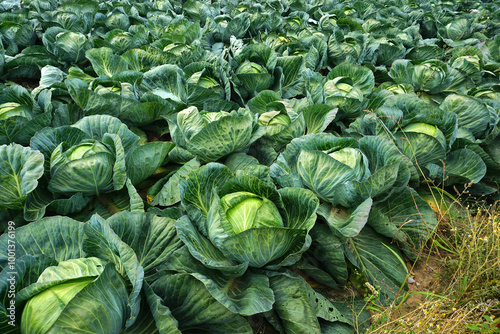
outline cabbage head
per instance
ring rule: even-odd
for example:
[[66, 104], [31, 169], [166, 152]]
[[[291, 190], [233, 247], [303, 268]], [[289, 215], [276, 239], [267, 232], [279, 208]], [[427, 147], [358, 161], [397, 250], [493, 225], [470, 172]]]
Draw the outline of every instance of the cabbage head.
[[422, 133], [433, 137], [437, 140], [444, 146], [442, 147], [446, 147], [446, 139], [443, 133], [437, 126], [425, 123], [413, 123], [406, 126], [401, 130], [404, 132], [409, 132]]
[[291, 123], [290, 117], [286, 114], [279, 113], [273, 116], [270, 111], [270, 113], [262, 114], [259, 118], [259, 124], [262, 125], [267, 125], [266, 131], [266, 135], [271, 137], [279, 133], [288, 127]]
[[[226, 166], [216, 163], [210, 163], [191, 173], [181, 185], [182, 203], [188, 212], [189, 218], [185, 216], [176, 223], [179, 235], [188, 246], [192, 255], [210, 267], [218, 269], [231, 275], [239, 275], [243, 273], [228, 273], [232, 267], [254, 267], [290, 265], [297, 261], [310, 244], [311, 238], [308, 234], [315, 222], [319, 201], [310, 190], [299, 188], [283, 188], [278, 190], [273, 184], [253, 175], [237, 172], [235, 177]], [[227, 260], [215, 260], [212, 254], [218, 254]], [[213, 259], [208, 262], [207, 257]]]
[[294, 186], [307, 188], [313, 191], [323, 202], [327, 202], [335, 206], [339, 205], [345, 208], [356, 208], [369, 198], [376, 200], [386, 197], [392, 190], [407, 186], [411, 175], [407, 165], [412, 165], [407, 157], [401, 153], [397, 146], [389, 140], [378, 136], [364, 136], [358, 140], [353, 138], [345, 137], [337, 137], [330, 133], [316, 133], [294, 139], [285, 149], [270, 167], [270, 176], [282, 187]]
[[243, 62], [238, 68], [236, 72], [236, 74], [266, 74], [268, 73], [265, 67], [253, 62], [251, 62], [247, 60], [247, 61]]
[[412, 162], [417, 163], [422, 166], [425, 166], [429, 163], [438, 163], [440, 159], [444, 161], [447, 148], [447, 142], [445, 136], [441, 130], [435, 125], [424, 123], [412, 123], [402, 128], [402, 130], [396, 133], [397, 143], [400, 148], [402, 153], [409, 157]]
[[264, 66], [250, 61], [246, 60], [236, 69], [235, 73], [236, 77], [240, 84], [241, 93], [245, 96], [248, 95], [253, 96], [262, 91], [270, 88], [273, 82], [273, 77]]
[[6, 103], [0, 104], [0, 120], [4, 120], [14, 116], [20, 116], [28, 119], [29, 121], [32, 117], [31, 113], [31, 109], [27, 106], [14, 102], [8, 102]]
[[28, 286], [18, 293], [18, 299], [27, 301], [21, 316], [21, 334], [68, 333], [76, 331], [104, 334], [122, 333], [126, 320], [128, 295], [125, 281], [118, 273], [113, 266], [98, 258], [91, 257], [62, 261], [56, 266], [46, 268], [35, 283]]
[[317, 196], [329, 202], [333, 203], [337, 201], [335, 193], [336, 188], [349, 181], [354, 181], [361, 182], [366, 180], [370, 175], [369, 163], [367, 158], [363, 152], [357, 148], [353, 147], [328, 147], [328, 140], [319, 144], [325, 145], [322, 150], [315, 150], [303, 149], [300, 153], [297, 160], [297, 172], [303, 184], [317, 194]]
[[246, 147], [259, 138], [264, 134], [265, 129], [259, 126], [257, 117], [248, 110], [242, 109], [229, 113], [224, 111], [216, 112], [201, 112], [195, 107], [189, 107], [179, 112], [176, 116], [168, 119], [172, 139], [177, 146], [196, 156], [201, 160], [207, 162], [215, 161], [233, 152], [237, 151]]
[[268, 199], [249, 192], [242, 191], [228, 194], [221, 198], [221, 205], [233, 231], [237, 234], [252, 228], [267, 227], [283, 227], [283, 222], [279, 212], [275, 204]]
[[[62, 143], [52, 152], [50, 163], [50, 169], [51, 179], [49, 183], [49, 190], [55, 193], [75, 193], [80, 192], [86, 195], [98, 195], [103, 192], [115, 190], [118, 190], [118, 180], [126, 175], [124, 163], [123, 153], [117, 156], [117, 152], [123, 152], [123, 148], [119, 137], [115, 135], [111, 135], [107, 134], [107, 144], [94, 140], [88, 140], [64, 150]], [[110, 140], [114, 136], [114, 141]]]
[[288, 113], [287, 111], [272, 110], [272, 111], [265, 112], [260, 115], [258, 123], [266, 129], [265, 139], [267, 138], [274, 143], [275, 148], [278, 150], [283, 146], [290, 142], [293, 139], [301, 136], [305, 131], [305, 124], [304, 115], [296, 113], [292, 111]]
[[[24, 146], [29, 146], [31, 137], [39, 130], [49, 125], [52, 115], [44, 110], [46, 106], [33, 98], [27, 89], [19, 85], [12, 85], [0, 89], [0, 144], [18, 143]], [[47, 94], [43, 93], [38, 95], [38, 99], [43, 101]]]
[[373, 72], [369, 69], [363, 66], [358, 66], [348, 63], [342, 63], [331, 70], [323, 87], [326, 104], [336, 107], [347, 117], [356, 117], [360, 116], [367, 102], [367, 96], [373, 91], [375, 82]]

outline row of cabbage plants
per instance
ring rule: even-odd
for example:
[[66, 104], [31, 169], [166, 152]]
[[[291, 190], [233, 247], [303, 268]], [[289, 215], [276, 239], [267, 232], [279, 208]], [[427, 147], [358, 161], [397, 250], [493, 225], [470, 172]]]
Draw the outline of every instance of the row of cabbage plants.
[[391, 303], [407, 291], [408, 261], [414, 261], [437, 225], [436, 215], [427, 202], [429, 185], [479, 196], [497, 197], [500, 177], [500, 18], [499, 3], [483, 1], [292, 1], [288, 0], [246, 1], [109, 1], [0, 0], [0, 226], [5, 232], [0, 238], [0, 331], [4, 333], [251, 333], [265, 326], [280, 333], [363, 333], [370, 324], [362, 296], [340, 298], [356, 276], [376, 287], [380, 303]]

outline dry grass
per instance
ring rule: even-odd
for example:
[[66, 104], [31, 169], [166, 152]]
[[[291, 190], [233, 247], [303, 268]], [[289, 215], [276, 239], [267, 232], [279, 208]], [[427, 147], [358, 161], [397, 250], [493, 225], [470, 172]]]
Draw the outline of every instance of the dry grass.
[[[405, 300], [420, 295], [421, 302], [408, 308], [408, 301], [383, 308], [374, 305], [373, 309], [378, 309], [372, 315], [372, 325], [369, 333], [395, 333], [410, 334], [433, 333], [439, 334], [456, 333], [500, 333], [500, 328], [496, 327], [500, 322], [500, 212], [495, 205], [486, 208], [477, 205], [473, 208], [461, 206], [459, 198], [453, 198], [442, 191], [435, 189], [430, 201], [439, 218], [438, 229], [423, 253], [428, 255], [427, 260], [434, 259], [437, 269], [431, 278], [434, 282], [433, 291], [425, 291], [411, 292]], [[417, 282], [421, 279], [416, 275]], [[422, 266], [427, 268], [427, 263]]]

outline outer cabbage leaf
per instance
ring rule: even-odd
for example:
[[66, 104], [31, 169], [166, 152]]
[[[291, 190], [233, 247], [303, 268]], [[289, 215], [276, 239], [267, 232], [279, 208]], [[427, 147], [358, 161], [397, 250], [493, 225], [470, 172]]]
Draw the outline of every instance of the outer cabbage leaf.
[[65, 62], [75, 64], [82, 62], [85, 58], [85, 52], [92, 47], [92, 43], [84, 34], [67, 30], [60, 27], [54, 26], [47, 29], [43, 35], [43, 43], [47, 50], [55, 56]]
[[[0, 329], [5, 333], [19, 333], [20, 321], [20, 317], [16, 317], [16, 326], [13, 326], [7, 322], [13, 321], [9, 316], [11, 311], [6, 309], [11, 306], [8, 304], [10, 303], [9, 292], [11, 288], [11, 281], [14, 281], [15, 293], [36, 282], [40, 274], [49, 266], [57, 265], [57, 261], [49, 257], [42, 255], [25, 255], [17, 259], [14, 266], [10, 268], [6, 267], [0, 274]], [[22, 304], [20, 302], [16, 304], [15, 310], [16, 314], [21, 314]], [[13, 275], [16, 280], [11, 280]]]
[[143, 145], [136, 146], [126, 157], [125, 161], [127, 174], [133, 184], [137, 184], [149, 177], [162, 165], [168, 153], [172, 150], [174, 146], [172, 143], [164, 142], [150, 142]]
[[70, 126], [62, 126], [55, 128], [45, 128], [37, 132], [31, 139], [30, 146], [34, 150], [38, 150], [44, 155], [45, 161], [45, 170], [50, 171], [50, 158], [52, 153], [60, 143], [64, 142], [70, 147], [79, 143], [84, 139], [87, 138], [87, 134], [81, 130]]
[[479, 155], [468, 149], [459, 149], [448, 154], [445, 161], [445, 165], [443, 166], [436, 164], [430, 164], [425, 167], [429, 170], [429, 176], [438, 180], [443, 181], [445, 185], [472, 183], [478, 183], [486, 175], [487, 167]]
[[162, 300], [164, 305], [170, 309], [173, 315], [178, 322], [179, 329], [183, 332], [208, 331], [212, 333], [246, 333], [251, 334], [252, 330], [247, 321], [242, 317], [230, 311], [211, 296], [208, 291], [202, 283], [194, 277], [186, 273], [180, 273], [172, 275], [164, 275], [154, 282], [151, 286], [153, 290]]
[[481, 139], [490, 133], [498, 122], [499, 118], [496, 112], [491, 107], [477, 99], [469, 96], [452, 94], [447, 96], [441, 105], [440, 108], [444, 110], [456, 113], [458, 117], [458, 122], [459, 126], [469, 130], [477, 139]]
[[184, 216], [175, 223], [179, 237], [187, 246], [189, 251], [194, 258], [199, 261], [208, 268], [218, 270], [230, 277], [237, 277], [242, 275], [247, 270], [248, 264], [247, 262], [241, 263], [228, 258], [204, 236], [200, 234], [188, 217]]
[[[56, 216], [42, 219], [16, 229], [16, 258], [19, 259], [26, 255], [43, 255], [52, 259], [58, 262], [74, 258], [80, 258], [85, 256], [82, 246], [84, 235], [84, 224], [67, 217]], [[0, 266], [2, 269], [6, 267], [8, 262], [7, 256], [8, 252], [8, 242], [9, 238], [8, 234], [3, 234], [0, 238], [0, 249], [4, 252], [0, 256]]]
[[128, 127], [117, 118], [106, 115], [96, 115], [92, 116], [88, 116], [81, 119], [72, 126], [81, 130], [86, 133], [88, 137], [97, 140], [102, 141], [105, 134], [115, 134], [120, 137], [124, 151], [127, 152], [139, 141], [139, 137], [127, 128]]
[[139, 263], [144, 269], [145, 280], [152, 282], [157, 276], [157, 268], [166, 261], [169, 256], [183, 244], [178, 237], [174, 226], [175, 220], [164, 217], [158, 217], [154, 215], [142, 212], [131, 212], [123, 211], [112, 216], [107, 221], [114, 232], [123, 242], [133, 249]]
[[377, 232], [394, 239], [398, 241], [409, 258], [416, 258], [416, 251], [423, 246], [437, 225], [437, 222], [435, 214], [428, 204], [411, 188], [408, 188], [398, 194], [395, 194], [385, 201], [375, 204], [370, 212], [369, 223]]
[[301, 333], [321, 333], [320, 318], [333, 322], [338, 321], [348, 323], [348, 319], [342, 315], [330, 301], [312, 289], [302, 277], [288, 272], [281, 273], [269, 272], [270, 284], [274, 292], [276, 300], [274, 308], [281, 321], [286, 332]]
[[251, 272], [250, 271], [238, 277], [231, 277], [225, 276], [221, 271], [209, 269], [199, 262], [192, 258], [188, 249], [185, 247], [174, 253], [172, 258], [163, 268], [180, 272], [185, 272], [190, 274], [203, 283], [212, 296], [231, 311], [242, 315], [247, 316], [271, 310], [274, 302], [274, 296], [272, 291], [269, 287], [269, 279], [263, 274]]
[[105, 76], [112, 77], [116, 74], [128, 70], [128, 64], [122, 57], [118, 56], [113, 53], [112, 49], [103, 47], [104, 48], [95, 48], [87, 51], [85, 55], [90, 61], [92, 65], [94, 70], [98, 76]]
[[[140, 310], [140, 292], [142, 288], [144, 277], [144, 269], [139, 262], [137, 255], [131, 247], [123, 241], [120, 238], [113, 230], [108, 222], [103, 219], [98, 215], [94, 215], [85, 227], [85, 233], [87, 237], [83, 243], [83, 247], [88, 256], [94, 256], [112, 263], [117, 269], [120, 275], [127, 277], [132, 286], [131, 291], [128, 295], [127, 304], [126, 327], [133, 325], [136, 320]], [[118, 225], [122, 222], [118, 220]]]
[[7, 209], [22, 209], [27, 196], [34, 191], [38, 184], [38, 180], [43, 174], [43, 167], [44, 159], [42, 154], [29, 148], [16, 144], [0, 146], [0, 208]]
[[359, 235], [354, 238], [349, 238], [345, 240], [344, 249], [347, 257], [365, 276], [372, 285], [380, 287], [381, 297], [381, 301], [385, 303], [390, 303], [397, 297], [399, 293], [407, 289], [406, 279], [407, 271], [406, 265], [398, 249], [391, 244], [391, 240], [379, 234], [369, 226], [365, 226], [361, 231]]

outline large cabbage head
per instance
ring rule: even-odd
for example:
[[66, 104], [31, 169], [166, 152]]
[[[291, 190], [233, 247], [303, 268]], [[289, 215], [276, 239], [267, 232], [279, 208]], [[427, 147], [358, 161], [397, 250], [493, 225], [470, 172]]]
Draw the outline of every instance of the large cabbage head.
[[[24, 310], [22, 318], [22, 327], [25, 333], [47, 333], [50, 328], [57, 320], [68, 303], [90, 283], [96, 278], [92, 277], [84, 277], [75, 279], [53, 286], [33, 297], [29, 300]], [[38, 318], [34, 319], [35, 315]]]
[[202, 160], [208, 162], [217, 160], [231, 153], [246, 147], [263, 135], [266, 130], [258, 126], [257, 119], [249, 110], [242, 109], [229, 113], [224, 111], [218, 112], [201, 112], [195, 107], [189, 107], [179, 112], [174, 118], [168, 119], [172, 139], [177, 146], [188, 151]]
[[394, 61], [388, 74], [396, 84], [409, 84], [413, 86], [415, 91], [424, 91], [432, 95], [440, 93], [450, 87], [455, 79], [447, 64], [439, 60], [431, 60], [425, 61], [416, 65], [412, 64], [409, 60], [399, 59]]
[[354, 86], [352, 80], [347, 77], [340, 77], [329, 80], [325, 83], [324, 88], [327, 103], [328, 102], [335, 102], [338, 100], [334, 97], [342, 97], [345, 99], [353, 99], [361, 101], [363, 98], [363, 94], [358, 88]]
[[439, 163], [439, 161], [445, 159], [447, 148], [447, 141], [445, 135], [436, 125], [418, 122], [420, 123], [413, 123], [405, 126], [400, 131], [395, 134], [397, 143], [402, 153], [406, 155], [412, 162], [417, 163], [422, 166], [425, 166], [430, 163]]
[[359, 176], [356, 178], [363, 178], [365, 170], [364, 165], [367, 163], [363, 160], [364, 156], [363, 153], [357, 149], [348, 147], [335, 151], [328, 154], [329, 156], [342, 163], [350, 167], [351, 169], [359, 171]]
[[271, 110], [272, 111], [265, 112], [260, 115], [258, 123], [266, 128], [266, 138], [267, 138], [274, 142], [273, 144], [276, 150], [280, 150], [280, 148], [288, 143], [293, 139], [299, 137], [305, 133], [305, 126], [304, 115], [295, 113], [294, 111], [288, 112], [287, 111]]
[[272, 112], [265, 113], [259, 117], [259, 125], [267, 125], [266, 132], [266, 136], [272, 136], [276, 135], [285, 129], [291, 124], [291, 120], [289, 116], [285, 113]]
[[271, 85], [273, 82], [273, 77], [268, 71], [266, 67], [257, 63], [246, 60], [236, 69], [235, 73], [237, 80], [238, 80], [241, 92], [244, 96], [248, 95], [253, 96], [262, 91], [271, 87]]
[[[326, 145], [323, 150], [314, 150], [305, 149], [299, 154], [297, 162], [297, 171], [303, 184], [316, 193], [321, 198], [330, 202], [335, 202], [335, 189], [346, 182], [351, 181], [363, 182], [370, 174], [368, 159], [359, 149], [352, 147], [337, 148], [339, 147], [328, 148]], [[328, 141], [321, 144], [328, 145]]]
[[271, 166], [270, 173], [276, 182], [284, 187], [295, 185], [310, 189], [322, 200], [332, 203], [339, 203], [338, 189], [349, 182], [359, 184], [363, 182], [371, 176], [370, 164], [365, 150], [360, 147], [357, 140], [347, 137], [337, 137], [330, 133], [317, 133], [294, 139]]
[[327, 80], [323, 86], [325, 99], [327, 104], [337, 107], [348, 117], [356, 117], [360, 116], [364, 107], [367, 102], [367, 96], [374, 90], [374, 73], [369, 69], [362, 66], [358, 66], [348, 63], [342, 63], [334, 68], [327, 76]]
[[127, 301], [128, 295], [125, 282], [112, 265], [100, 259], [91, 257], [62, 261], [56, 266], [46, 268], [35, 283], [25, 288], [18, 293], [17, 298], [28, 300], [21, 316], [21, 333], [31, 334], [60, 333], [69, 333], [76, 329], [82, 332], [105, 334], [121, 333], [124, 327], [127, 311]]
[[443, 147], [446, 147], [446, 139], [443, 133], [437, 126], [425, 123], [412, 123], [402, 128], [403, 133], [404, 132], [409, 132], [420, 133], [428, 135], [435, 138]]
[[29, 119], [33, 118], [32, 117], [31, 112], [31, 108], [25, 105], [22, 105], [18, 103], [14, 102], [8, 102], [6, 103], [0, 104], [0, 120], [4, 120], [14, 116], [20, 116]]
[[75, 193], [80, 192], [87, 195], [98, 195], [103, 192], [115, 190], [114, 179], [122, 174], [125, 175], [125, 170], [115, 169], [115, 165], [117, 161], [116, 152], [116, 147], [113, 145], [108, 145], [95, 140], [90, 140], [64, 150], [62, 143], [52, 152], [50, 166], [51, 179], [49, 183], [49, 190], [58, 193]]
[[[243, 171], [238, 171], [236, 178], [226, 166], [215, 163], [211, 163], [191, 173], [185, 182], [181, 183], [182, 202], [191, 219], [183, 219], [176, 223], [180, 237], [187, 244], [195, 257], [199, 254], [215, 254], [221, 252], [228, 259], [216, 269], [227, 270], [226, 264], [230, 262], [258, 268], [273, 265], [280, 266], [284, 261], [289, 264], [297, 261], [301, 254], [309, 247], [311, 240], [308, 233], [315, 223], [319, 201], [311, 191], [300, 188], [284, 188], [277, 190], [275, 186], [252, 175], [245, 175]], [[186, 236], [199, 234], [200, 240], [194, 242], [194, 238]], [[207, 241], [200, 241], [203, 237]], [[209, 248], [214, 248], [209, 253]]]
[[225, 96], [225, 90], [224, 85], [221, 85], [219, 76], [216, 73], [213, 66], [209, 63], [205, 62], [194, 62], [184, 68], [183, 70], [186, 76], [188, 84], [193, 84], [210, 90], [218, 94], [222, 100]]
[[41, 106], [46, 106], [44, 100], [47, 96], [43, 93], [38, 95], [38, 99], [42, 101], [40, 104], [33, 98], [27, 89], [19, 85], [14, 85], [0, 88], [0, 144], [6, 144], [14, 142], [25, 146], [29, 146], [31, 137], [38, 131], [49, 125], [51, 117], [49, 112], [45, 113]]
[[440, 92], [446, 89], [450, 84], [453, 78], [450, 76], [448, 68], [446, 64], [439, 61], [428, 61], [421, 64], [415, 66], [415, 72], [414, 76], [416, 88], [422, 90], [427, 91], [431, 94], [435, 94]]
[[376, 200], [387, 197], [387, 192], [407, 184], [411, 175], [407, 166], [410, 162], [390, 140], [377, 136], [366, 135], [358, 140], [348, 137], [337, 137], [330, 133], [315, 133], [294, 139], [285, 149], [270, 167], [270, 173], [276, 183], [285, 187], [291, 184], [295, 184], [309, 188], [320, 198], [334, 206], [340, 205], [344, 208], [355, 208], [369, 198]]
[[279, 212], [275, 204], [267, 198], [245, 191], [233, 192], [222, 197], [220, 203], [234, 233], [237, 234], [252, 228], [267, 227], [283, 227], [283, 221]]
[[268, 73], [268, 72], [265, 67], [253, 62], [251, 62], [247, 60], [247, 61], [243, 62], [236, 70], [236, 74], [264, 74]]

